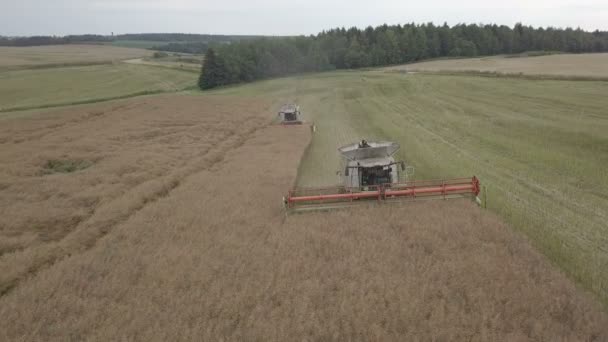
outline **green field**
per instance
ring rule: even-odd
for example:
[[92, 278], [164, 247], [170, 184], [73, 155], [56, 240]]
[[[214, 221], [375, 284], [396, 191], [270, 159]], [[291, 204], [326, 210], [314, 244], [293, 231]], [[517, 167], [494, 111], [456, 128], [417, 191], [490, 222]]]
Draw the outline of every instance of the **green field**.
[[444, 178], [478, 176], [487, 188], [489, 209], [498, 213], [515, 228], [522, 231], [554, 262], [608, 303], [608, 153], [608, 82], [547, 81], [466, 76], [406, 75], [373, 71], [330, 73], [268, 81], [218, 91], [214, 93], [270, 97], [278, 101], [298, 101], [305, 117], [316, 124], [317, 132], [300, 168], [299, 186], [334, 184], [339, 181], [335, 173], [340, 168], [336, 147], [362, 138], [395, 140], [401, 143], [400, 157], [416, 168], [415, 179]]
[[167, 68], [121, 63], [105, 65], [9, 71], [0, 72], [0, 111], [41, 107], [65, 104], [81, 103], [128, 96], [136, 94], [176, 91], [195, 86], [198, 75], [191, 72], [171, 70]]

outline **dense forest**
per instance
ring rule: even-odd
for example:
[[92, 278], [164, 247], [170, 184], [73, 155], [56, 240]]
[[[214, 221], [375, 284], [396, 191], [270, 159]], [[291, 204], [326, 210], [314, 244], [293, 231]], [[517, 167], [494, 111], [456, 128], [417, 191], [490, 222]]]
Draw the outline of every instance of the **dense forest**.
[[231, 44], [217, 45], [208, 49], [198, 85], [203, 89], [224, 85], [304, 72], [380, 66], [411, 62], [430, 58], [445, 57], [471, 57], [481, 55], [514, 54], [529, 51], [554, 51], [575, 53], [608, 51], [608, 32], [588, 32], [578, 29], [536, 28], [519, 24], [513, 27], [493, 25], [460, 24], [451, 27], [446, 24], [439, 26], [430, 23], [421, 25], [412, 24], [388, 26], [368, 27], [362, 30], [357, 28], [344, 29], [340, 28], [322, 32], [315, 36], [264, 38], [237, 41]]

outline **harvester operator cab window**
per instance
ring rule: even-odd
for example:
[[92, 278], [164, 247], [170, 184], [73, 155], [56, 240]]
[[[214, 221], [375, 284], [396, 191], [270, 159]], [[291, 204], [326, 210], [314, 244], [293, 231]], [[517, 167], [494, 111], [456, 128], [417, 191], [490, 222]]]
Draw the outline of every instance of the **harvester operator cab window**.
[[361, 176], [361, 186], [370, 186], [377, 185], [388, 184], [392, 182], [391, 177], [391, 167], [387, 168], [380, 166], [375, 167], [363, 168], [358, 169]]
[[286, 121], [295, 121], [297, 118], [296, 112], [287, 112], [283, 114]]
[[359, 148], [365, 148], [370, 147], [370, 146], [366, 140], [362, 140], [359, 144]]

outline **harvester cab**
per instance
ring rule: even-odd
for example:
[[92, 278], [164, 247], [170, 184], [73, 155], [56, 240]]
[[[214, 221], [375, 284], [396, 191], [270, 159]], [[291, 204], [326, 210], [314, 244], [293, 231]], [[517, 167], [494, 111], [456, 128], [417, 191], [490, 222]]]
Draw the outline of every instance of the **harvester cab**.
[[358, 188], [365, 190], [372, 186], [377, 186], [385, 184], [398, 183], [401, 175], [412, 174], [414, 169], [410, 167], [406, 169], [404, 161], [395, 161], [394, 154], [398, 151], [400, 147], [398, 143], [385, 141], [373, 142], [369, 142], [362, 140], [361, 142], [344, 146], [338, 149], [342, 156], [345, 162], [344, 172], [342, 173], [343, 183], [346, 188]]
[[284, 104], [280, 109], [278, 113], [278, 117], [282, 125], [287, 125], [302, 124], [301, 113], [299, 107], [295, 104]]

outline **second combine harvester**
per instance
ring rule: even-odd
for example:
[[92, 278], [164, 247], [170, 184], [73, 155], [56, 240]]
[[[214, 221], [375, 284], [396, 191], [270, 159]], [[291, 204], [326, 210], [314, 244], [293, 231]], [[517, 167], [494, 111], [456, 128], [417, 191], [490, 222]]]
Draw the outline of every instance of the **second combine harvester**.
[[[283, 202], [288, 211], [331, 209], [349, 206], [371, 200], [381, 203], [386, 203], [407, 200], [434, 199], [469, 198], [479, 201], [480, 183], [476, 177], [468, 178], [440, 180], [411, 181], [410, 177], [413, 173], [413, 168], [407, 165], [402, 161], [396, 161], [394, 156], [400, 147], [399, 143], [384, 141], [363, 141], [338, 148], [344, 162], [344, 169], [338, 172], [342, 178], [342, 185], [329, 187], [297, 187], [289, 191]], [[287, 105], [282, 107], [279, 114], [284, 124], [302, 123], [299, 116], [299, 107], [295, 105]]]
[[279, 119], [282, 125], [298, 125], [303, 123], [301, 116], [301, 113], [298, 106], [295, 104], [284, 104], [280, 109], [278, 113]]

